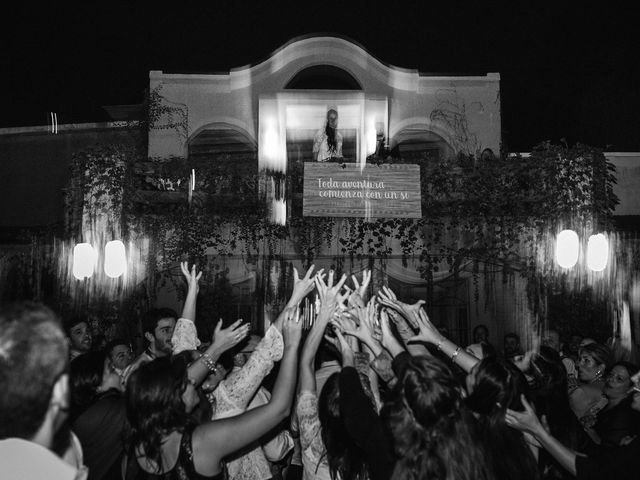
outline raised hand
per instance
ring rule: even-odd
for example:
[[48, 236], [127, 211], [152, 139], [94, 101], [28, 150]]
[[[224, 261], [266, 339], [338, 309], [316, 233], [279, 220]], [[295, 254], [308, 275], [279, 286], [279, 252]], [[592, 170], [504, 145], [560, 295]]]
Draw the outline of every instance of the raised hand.
[[249, 334], [249, 324], [242, 325], [243, 320], [241, 319], [235, 322], [225, 329], [222, 329], [222, 320], [221, 318], [216, 326], [212, 340], [212, 345], [217, 351], [222, 352], [230, 349], [242, 341]]
[[189, 291], [193, 291], [197, 294], [199, 290], [199, 281], [202, 276], [202, 271], [196, 274], [196, 265], [194, 264], [189, 272], [188, 266], [188, 262], [185, 261], [180, 263], [182, 273], [187, 281]]
[[312, 292], [315, 287], [315, 277], [323, 274], [323, 269], [321, 269], [313, 276], [313, 271], [316, 265], [311, 265], [303, 278], [300, 278], [299, 274], [296, 268], [293, 269], [294, 274], [293, 276], [294, 284], [291, 296], [287, 306], [296, 306], [303, 300], [305, 296]]
[[298, 348], [302, 335], [302, 322], [300, 321], [298, 308], [286, 308], [286, 314], [283, 321], [282, 332], [285, 347]]
[[353, 350], [346, 340], [343, 335], [338, 328], [334, 329], [335, 334], [335, 338], [328, 335], [324, 336], [325, 340], [332, 344], [340, 353], [342, 357], [343, 366], [353, 366], [355, 362], [354, 358], [354, 354]]
[[415, 322], [415, 317], [418, 313], [425, 302], [424, 300], [419, 300], [413, 304], [409, 304], [399, 301], [394, 293], [388, 286], [383, 286], [381, 291], [378, 292], [378, 297], [381, 304], [391, 308], [401, 313], [414, 328], [418, 328]]
[[410, 338], [409, 342], [424, 342], [437, 344], [443, 337], [429, 319], [424, 309], [420, 308], [418, 312], [414, 317], [414, 320], [419, 330], [419, 334]]
[[394, 335], [390, 327], [389, 315], [386, 308], [381, 310], [380, 315], [380, 320], [381, 342], [384, 348], [386, 348], [394, 357], [405, 349], [403, 347]]
[[353, 336], [368, 346], [373, 351], [379, 350], [380, 344], [380, 333], [377, 324], [377, 315], [375, 298], [371, 298], [366, 308], [354, 308], [357, 318], [357, 322], [350, 322], [342, 320], [334, 322], [334, 325], [338, 327], [345, 335]]
[[524, 407], [524, 411], [521, 412], [508, 409], [505, 415], [506, 422], [509, 426], [518, 430], [526, 432], [536, 436], [539, 434], [544, 432], [544, 427], [538, 418], [532, 406], [527, 401], [524, 395], [521, 395], [521, 401]]
[[318, 319], [327, 322], [331, 320], [339, 305], [341, 305], [347, 294], [341, 294], [341, 290], [347, 278], [347, 277], [344, 273], [339, 282], [334, 285], [334, 273], [332, 269], [329, 273], [327, 283], [325, 283], [323, 276], [315, 275], [314, 280], [320, 301], [320, 309]]
[[353, 293], [349, 296], [349, 304], [355, 306], [363, 305], [366, 298], [367, 292], [368, 287], [371, 279], [371, 270], [364, 270], [362, 276], [362, 285], [360, 283], [355, 275], [350, 276], [354, 285], [354, 289]]

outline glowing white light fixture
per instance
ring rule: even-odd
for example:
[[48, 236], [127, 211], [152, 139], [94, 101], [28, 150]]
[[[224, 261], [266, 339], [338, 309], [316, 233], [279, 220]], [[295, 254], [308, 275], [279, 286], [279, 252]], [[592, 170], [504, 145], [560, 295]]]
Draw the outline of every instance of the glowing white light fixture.
[[594, 271], [599, 272], [605, 269], [607, 265], [609, 254], [609, 243], [604, 234], [597, 234], [595, 235], [591, 235], [588, 241], [587, 252], [587, 264], [590, 269]]
[[127, 264], [125, 247], [122, 241], [118, 240], [114, 240], [107, 243], [105, 247], [104, 270], [106, 275], [111, 278], [118, 278], [126, 272]]
[[577, 233], [572, 230], [563, 230], [556, 236], [556, 260], [559, 266], [563, 268], [572, 268], [577, 263], [579, 255], [579, 239]]
[[97, 261], [97, 253], [89, 243], [80, 243], [75, 246], [73, 252], [73, 263], [72, 272], [75, 278], [82, 281], [85, 278], [90, 278], [93, 274]]

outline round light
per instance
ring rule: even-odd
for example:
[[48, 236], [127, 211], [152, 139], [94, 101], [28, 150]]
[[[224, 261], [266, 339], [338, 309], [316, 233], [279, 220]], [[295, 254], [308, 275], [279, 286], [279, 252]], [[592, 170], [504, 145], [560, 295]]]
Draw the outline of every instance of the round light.
[[556, 260], [559, 266], [563, 268], [572, 268], [577, 263], [579, 254], [579, 239], [577, 233], [572, 230], [563, 230], [556, 236]]
[[97, 253], [89, 243], [81, 243], [76, 245], [75, 246], [73, 252], [73, 263], [72, 272], [75, 278], [79, 280], [86, 278], [90, 278], [93, 274], [97, 261]]
[[603, 271], [607, 265], [609, 254], [609, 243], [604, 234], [591, 235], [588, 241], [587, 254], [587, 264], [590, 269], [597, 272]]
[[127, 264], [125, 248], [124, 244], [119, 239], [114, 241], [111, 241], [106, 244], [105, 249], [104, 270], [106, 275], [111, 278], [116, 278], [124, 274], [126, 271]]

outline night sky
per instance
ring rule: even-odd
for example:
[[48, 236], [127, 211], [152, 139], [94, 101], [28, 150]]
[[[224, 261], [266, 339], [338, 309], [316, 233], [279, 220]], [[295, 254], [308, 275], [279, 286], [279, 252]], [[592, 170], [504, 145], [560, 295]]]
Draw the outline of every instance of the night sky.
[[298, 2], [293, 4], [264, 1], [257, 3], [217, 0], [190, 7], [178, 1], [172, 4], [133, 2], [120, 6], [105, 2], [95, 7], [88, 2], [72, 6], [57, 2], [44, 6], [31, 2], [20, 2], [20, 6], [3, 7], [0, 49], [3, 67], [1, 127], [46, 125], [49, 111], [58, 112], [58, 123], [107, 121], [102, 105], [140, 103], [148, 83], [148, 70], [187, 72], [220, 72], [260, 61], [292, 38], [313, 33], [333, 33], [353, 39], [383, 62], [428, 73], [479, 74], [498, 71], [501, 75], [503, 134], [507, 150], [527, 151], [542, 140], [580, 142], [614, 151], [640, 151], [640, 61], [638, 33], [640, 19], [631, 7], [571, 7], [561, 2], [529, 2], [530, 6], [519, 6], [519, 2], [472, 2], [409, 2]]

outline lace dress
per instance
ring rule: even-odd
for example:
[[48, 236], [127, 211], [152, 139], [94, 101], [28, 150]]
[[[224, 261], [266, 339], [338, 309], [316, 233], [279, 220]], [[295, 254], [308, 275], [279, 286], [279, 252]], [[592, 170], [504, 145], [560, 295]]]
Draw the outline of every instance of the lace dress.
[[[213, 392], [213, 419], [220, 419], [238, 415], [244, 412], [259, 388], [265, 376], [272, 370], [274, 363], [282, 358], [284, 347], [282, 335], [276, 327], [271, 326], [258, 344], [246, 363], [241, 369], [232, 371]], [[264, 480], [272, 477], [270, 463], [266, 458], [261, 446], [255, 448], [247, 453], [226, 462], [228, 478], [238, 480]]]
[[[213, 411], [212, 420], [227, 418], [244, 413], [260, 386], [263, 380], [271, 371], [275, 362], [282, 358], [284, 350], [284, 343], [281, 333], [275, 326], [271, 326], [260, 341], [243, 367], [230, 373], [209, 396]], [[265, 480], [272, 477], [270, 463], [266, 458], [260, 445], [247, 453], [225, 462], [228, 474], [228, 478], [236, 480]], [[194, 349], [198, 343], [195, 326], [190, 320], [180, 318], [177, 323], [172, 340], [174, 352], [184, 350]]]
[[296, 403], [296, 413], [300, 437], [301, 453], [303, 469], [303, 480], [330, 480], [330, 476], [329, 467], [327, 461], [326, 452], [322, 438], [320, 421], [318, 415], [318, 400], [316, 394], [310, 391], [302, 391], [298, 396]]

